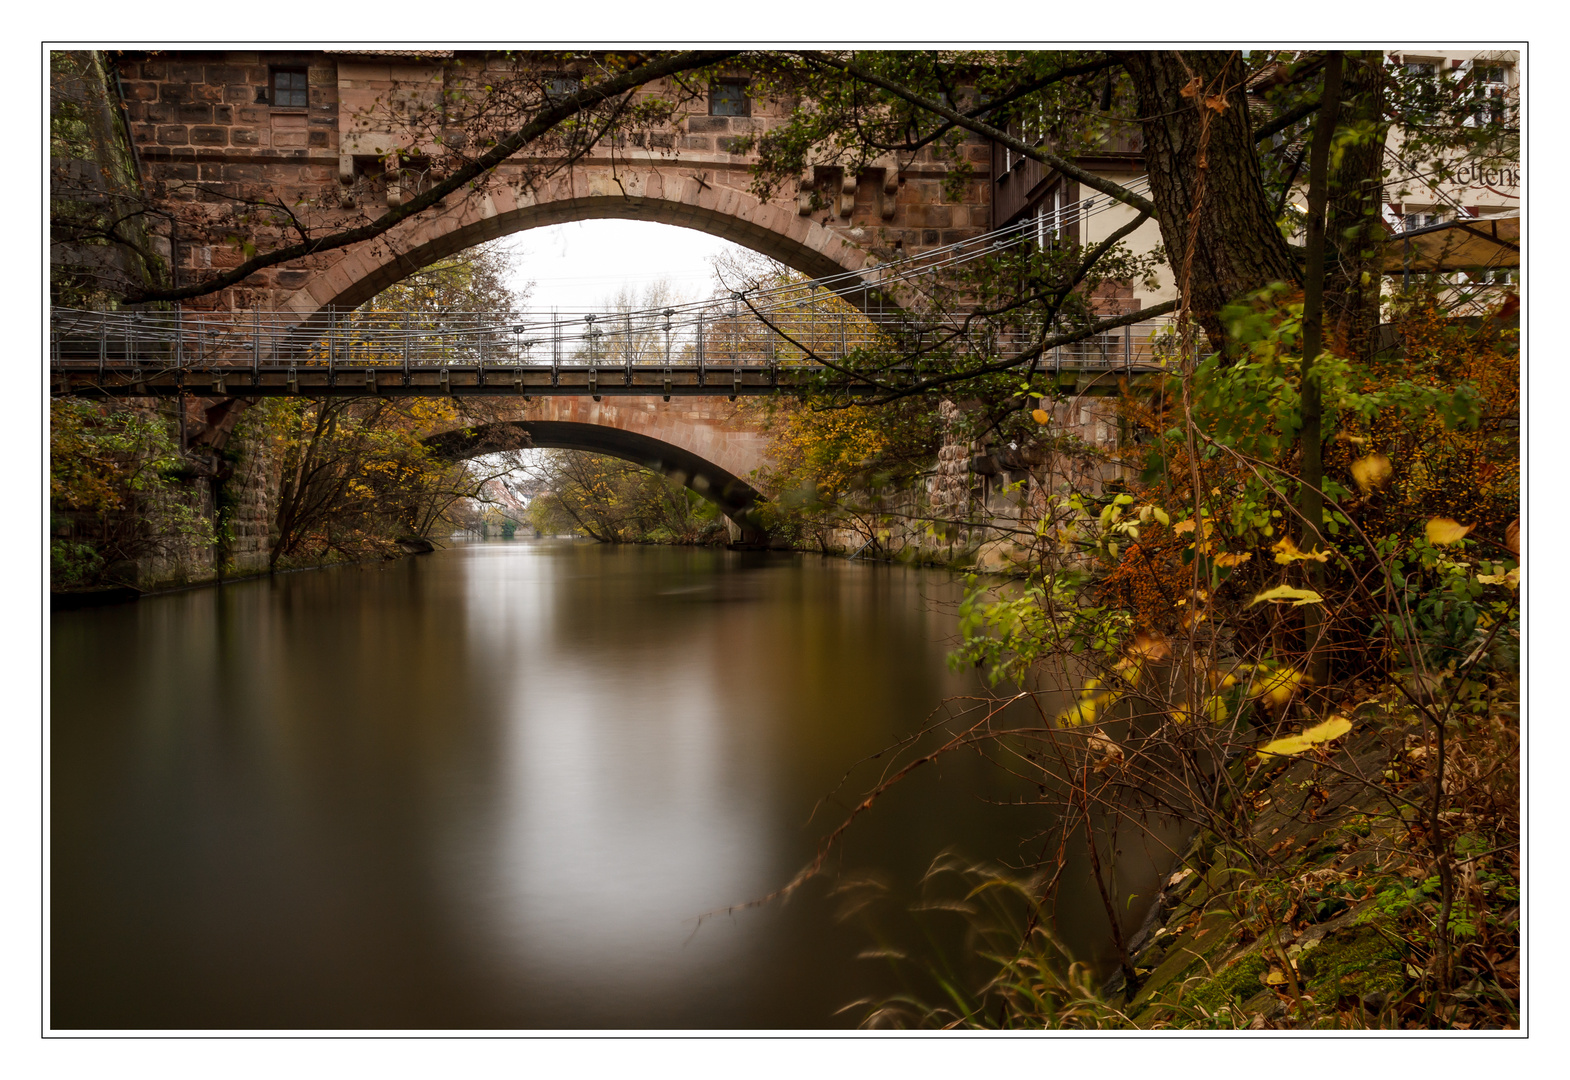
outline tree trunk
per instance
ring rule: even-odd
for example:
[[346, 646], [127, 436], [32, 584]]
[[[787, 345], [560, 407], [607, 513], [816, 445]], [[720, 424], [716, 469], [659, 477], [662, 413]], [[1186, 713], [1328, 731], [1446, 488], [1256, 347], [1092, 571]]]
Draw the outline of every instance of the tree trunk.
[[[1271, 282], [1297, 278], [1290, 251], [1275, 225], [1263, 186], [1243, 88], [1244, 67], [1237, 52], [1203, 51], [1145, 51], [1119, 54], [1138, 95], [1146, 166], [1169, 264], [1182, 289], [1191, 231], [1197, 225], [1192, 260], [1187, 269], [1187, 297], [1191, 313], [1217, 349], [1224, 338], [1219, 313], [1223, 305]], [[1199, 93], [1183, 94], [1196, 76], [1200, 81]], [[1207, 94], [1216, 96], [1219, 110], [1206, 105]], [[1208, 139], [1202, 136], [1208, 113]]]
[[[1314, 551], [1323, 547], [1321, 533], [1323, 521], [1322, 414], [1321, 391], [1314, 367], [1323, 343], [1327, 203], [1329, 199], [1329, 161], [1337, 123], [1342, 89], [1343, 55], [1332, 50], [1327, 57], [1319, 114], [1315, 124], [1310, 161], [1302, 333], [1303, 347], [1300, 371], [1302, 460], [1299, 506], [1302, 517], [1302, 550]], [[1321, 642], [1322, 608], [1308, 604], [1304, 613], [1304, 646], [1309, 677], [1322, 686], [1328, 669]], [[1323, 592], [1323, 565], [1310, 561], [1310, 577], [1317, 591]]]
[[1345, 54], [1340, 128], [1360, 132], [1357, 141], [1344, 144], [1330, 171], [1326, 240], [1331, 250], [1326, 262], [1324, 286], [1325, 325], [1333, 350], [1349, 359], [1370, 361], [1376, 344], [1380, 313], [1381, 254], [1385, 235], [1382, 218], [1384, 162], [1388, 124], [1384, 118], [1385, 79], [1380, 51]]

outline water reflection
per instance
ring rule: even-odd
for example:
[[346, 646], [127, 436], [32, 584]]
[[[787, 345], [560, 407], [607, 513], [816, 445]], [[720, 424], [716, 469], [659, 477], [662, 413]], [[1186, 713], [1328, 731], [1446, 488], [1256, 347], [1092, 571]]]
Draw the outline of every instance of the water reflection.
[[[895, 989], [884, 969], [854, 960], [865, 939], [835, 922], [818, 886], [801, 899], [695, 924], [695, 917], [774, 890], [810, 858], [827, 823], [807, 819], [848, 767], [915, 727], [958, 684], [942, 665], [955, 586], [943, 575], [787, 555], [520, 542], [476, 544], [389, 565], [300, 574], [54, 616], [52, 637], [51, 1016], [55, 1027], [824, 1027], [850, 1023], [836, 1008], [869, 991]], [[910, 882], [944, 844], [987, 858], [1014, 855], [1020, 820], [976, 796], [1011, 794], [982, 762], [956, 758], [896, 791], [851, 836], [844, 863]]]

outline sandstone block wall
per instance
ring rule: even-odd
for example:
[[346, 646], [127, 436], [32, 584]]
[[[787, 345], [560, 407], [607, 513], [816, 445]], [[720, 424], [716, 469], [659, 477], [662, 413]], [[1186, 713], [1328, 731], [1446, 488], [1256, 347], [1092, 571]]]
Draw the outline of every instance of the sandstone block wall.
[[[467, 133], [442, 124], [442, 95], [481, 87], [505, 62], [490, 54], [408, 50], [352, 53], [341, 51], [125, 52], [117, 62], [131, 133], [150, 196], [183, 219], [182, 231], [160, 241], [186, 281], [240, 264], [245, 241], [262, 250], [298, 238], [277, 228], [276, 216], [244, 209], [246, 200], [294, 206], [319, 229], [332, 230], [372, 220], [438, 177], [441, 146], [461, 145]], [[604, 140], [545, 186], [527, 182], [520, 158], [501, 167], [479, 191], [395, 229], [384, 240], [261, 271], [206, 305], [237, 310], [260, 306], [309, 314], [329, 305], [352, 306], [436, 257], [518, 229], [589, 217], [625, 216], [689, 226], [734, 239], [812, 274], [861, 269], [871, 261], [915, 253], [985, 232], [991, 223], [991, 151], [980, 139], [964, 147], [976, 171], [957, 203], [943, 195], [948, 169], [927, 150], [883, 161], [850, 177], [832, 160], [810, 167], [795, 190], [781, 191], [764, 203], [751, 192], [753, 157], [741, 152], [740, 139], [782, 122], [795, 102], [756, 96], [747, 116], [710, 116], [702, 97], [672, 124]], [[306, 73], [305, 104], [275, 105], [269, 91], [272, 74], [282, 68]], [[388, 150], [413, 153], [408, 169], [388, 168]], [[541, 59], [540, 64], [569, 74], [585, 62]]]

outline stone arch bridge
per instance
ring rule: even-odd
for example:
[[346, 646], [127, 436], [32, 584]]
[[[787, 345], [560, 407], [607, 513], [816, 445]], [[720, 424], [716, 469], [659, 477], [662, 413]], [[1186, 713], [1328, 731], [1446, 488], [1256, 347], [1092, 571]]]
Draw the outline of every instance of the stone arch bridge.
[[[929, 151], [885, 157], [859, 170], [825, 159], [767, 200], [752, 192], [753, 156], [739, 152], [738, 139], [784, 122], [794, 102], [747, 94], [745, 69], [729, 70], [668, 125], [600, 141], [569, 166], [540, 179], [537, 161], [518, 155], [459, 195], [369, 241], [263, 270], [226, 291], [190, 303], [190, 315], [230, 320], [238, 332], [263, 312], [272, 324], [317, 329], [410, 274], [465, 247], [518, 231], [565, 221], [613, 217], [660, 222], [704, 231], [752, 248], [814, 278], [835, 276], [841, 296], [866, 308], [870, 283], [895, 266], [987, 236], [993, 223], [993, 148], [974, 137], [963, 148], [974, 170], [955, 201], [944, 197], [949, 168]], [[443, 102], [510, 73], [515, 60], [476, 52], [317, 50], [264, 52], [126, 52], [119, 55], [113, 93], [120, 95], [140, 184], [155, 210], [154, 243], [184, 282], [241, 264], [246, 250], [267, 250], [291, 240], [263, 214], [242, 211], [244, 204], [299, 208], [317, 232], [331, 232], [373, 220], [434, 179], [406, 166], [437, 160], [434, 133], [449, 138]], [[198, 374], [180, 362], [192, 339], [178, 330], [155, 364], [97, 332], [97, 361], [54, 358], [59, 390], [181, 396], [192, 440], [220, 446], [249, 397], [282, 393], [511, 393], [523, 395], [504, 430], [453, 433], [437, 440], [444, 453], [469, 457], [525, 431], [534, 444], [611, 453], [672, 473], [740, 521], [760, 495], [748, 480], [764, 459], [764, 436], [722, 397], [771, 392], [780, 384], [772, 353], [749, 367], [705, 360], [701, 322], [695, 363], [635, 366], [591, 362], [565, 384], [553, 364], [549, 383], [525, 384], [521, 366], [488, 369], [483, 345], [477, 363], [376, 366], [297, 365], [274, 346], [265, 364], [261, 332], [251, 334], [249, 365], [243, 352]], [[542, 60], [538, 78], [569, 93], [591, 60]], [[1101, 367], [1134, 361], [1127, 338], [1120, 350], [1099, 349]], [[118, 389], [108, 387], [105, 366], [121, 368]], [[668, 94], [672, 87], [655, 82], [639, 94]]]
[[[267, 269], [197, 306], [237, 312], [260, 309], [303, 324], [360, 305], [400, 279], [463, 248], [521, 230], [573, 220], [610, 217], [652, 221], [697, 229], [752, 248], [812, 277], [862, 273], [893, 254], [908, 256], [979, 235], [990, 227], [990, 148], [975, 140], [965, 150], [977, 170], [958, 203], [943, 198], [947, 167], [926, 151], [854, 171], [828, 161], [810, 168], [794, 189], [764, 201], [751, 191], [753, 157], [734, 151], [738, 137], [767, 130], [788, 116], [793, 102], [749, 95], [740, 67], [714, 86], [722, 101], [699, 97], [671, 125], [597, 143], [572, 166], [539, 183], [525, 182], [536, 163], [523, 156], [505, 164], [467, 193], [404, 223], [376, 240]], [[399, 165], [431, 156], [430, 128], [406, 119], [440, 112], [451, 94], [510, 76], [515, 60], [477, 52], [314, 50], [122, 53], [116, 67], [130, 139], [147, 196], [175, 216], [220, 223], [244, 199], [308, 208], [313, 228], [331, 232], [380, 215], [429, 181]], [[737, 421], [735, 407], [707, 398], [669, 403], [670, 379], [661, 396], [602, 401], [591, 376], [585, 397], [537, 399], [519, 406], [516, 424], [538, 445], [600, 450], [672, 472], [735, 518], [759, 497], [745, 478], [763, 462], [763, 435]], [[239, 264], [246, 248], [267, 250], [285, 237], [247, 215], [204, 239], [164, 231], [156, 240], [184, 282]], [[243, 405], [239, 394], [266, 392], [259, 376], [249, 388], [221, 378], [190, 390], [209, 393], [186, 407], [197, 438], [221, 442]], [[540, 61], [540, 78], [568, 90], [593, 64], [585, 59]], [[442, 442], [454, 454], [478, 453], [488, 433]], [[669, 94], [676, 88], [661, 81], [639, 91], [639, 96]]]
[[[964, 150], [976, 169], [958, 202], [943, 197], [948, 168], [927, 150], [853, 170], [831, 161], [809, 167], [796, 186], [764, 202], [751, 191], [754, 156], [735, 152], [739, 137], [766, 131], [789, 116], [793, 101], [747, 94], [745, 69], [737, 68], [664, 127], [605, 138], [569, 166], [537, 182], [539, 162], [519, 154], [465, 193], [371, 241], [259, 272], [214, 301], [221, 307], [290, 311], [303, 319], [323, 309], [355, 307], [410, 273], [463, 248], [513, 232], [566, 221], [610, 217], [656, 221], [705, 231], [753, 248], [811, 276], [862, 271], [895, 253], [909, 255], [983, 233], [991, 226], [990, 146], [973, 138]], [[240, 264], [242, 242], [266, 251], [282, 234], [253, 215], [228, 218], [239, 199], [307, 208], [312, 226], [327, 232], [373, 219], [429, 181], [400, 165], [433, 157], [437, 130], [450, 141], [463, 134], [440, 128], [446, 101], [516, 75], [517, 54], [329, 50], [305, 52], [128, 52], [117, 62], [130, 136], [148, 195], [177, 216], [223, 224], [210, 239], [184, 242], [165, 233], [160, 242], [185, 280]], [[573, 90], [592, 59], [534, 61], [540, 79]], [[675, 86], [662, 79], [634, 95], [675, 97]]]

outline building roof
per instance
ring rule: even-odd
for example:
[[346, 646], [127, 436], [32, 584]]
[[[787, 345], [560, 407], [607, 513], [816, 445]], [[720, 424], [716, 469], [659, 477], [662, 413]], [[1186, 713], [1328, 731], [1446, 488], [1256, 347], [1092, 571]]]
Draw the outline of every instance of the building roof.
[[358, 56], [411, 57], [445, 59], [454, 56], [454, 50], [373, 49], [323, 49], [324, 54], [335, 55]]
[[1387, 242], [1384, 263], [1384, 272], [1457, 270], [1484, 267], [1512, 267], [1520, 265], [1520, 211], [1512, 211], [1497, 217], [1460, 219], [1391, 235]]

